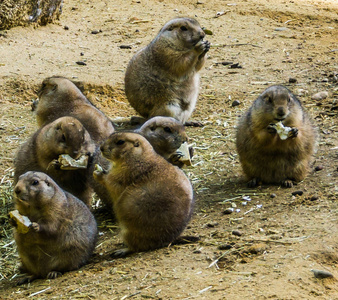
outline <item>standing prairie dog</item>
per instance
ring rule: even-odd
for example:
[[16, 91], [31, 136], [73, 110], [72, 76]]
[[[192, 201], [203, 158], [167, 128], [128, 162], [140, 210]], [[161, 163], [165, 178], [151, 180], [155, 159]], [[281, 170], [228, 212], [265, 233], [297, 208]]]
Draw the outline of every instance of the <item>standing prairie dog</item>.
[[14, 197], [15, 207], [22, 216], [28, 217], [31, 223], [28, 232], [23, 233], [18, 230], [14, 229], [14, 236], [23, 268], [27, 272], [33, 276], [26, 280], [31, 281], [37, 278], [47, 278], [52, 279], [57, 277], [61, 273], [77, 269], [86, 263], [93, 252], [96, 240], [97, 230], [97, 226], [94, 217], [86, 206], [78, 199], [72, 195], [62, 190], [50, 177], [43, 173], [30, 171], [18, 177], [19, 179], [14, 189]]
[[[240, 120], [237, 128], [236, 145], [242, 167], [245, 174], [249, 180], [248, 186], [255, 187], [259, 182], [268, 183], [280, 183], [286, 187], [292, 187], [294, 182], [298, 182], [304, 179], [309, 171], [311, 159], [314, 153], [317, 139], [317, 132], [309, 117], [304, 111], [299, 100], [286, 88], [282, 86], [276, 85], [268, 88], [256, 99], [248, 111], [244, 114]], [[283, 137], [277, 133], [277, 126], [286, 126], [287, 132], [287, 136]]]
[[58, 159], [60, 155], [67, 154], [74, 159], [78, 158], [82, 155], [88, 155], [89, 163], [93, 160], [97, 148], [92, 140], [90, 135], [77, 118], [69, 117], [62, 117], [44, 126], [36, 131], [19, 149], [16, 155], [14, 162], [15, 171], [14, 176], [14, 183], [18, 181], [19, 176], [28, 171], [38, 171], [46, 173], [54, 179], [62, 188], [71, 193], [83, 201], [90, 206], [92, 190], [89, 186], [88, 177], [90, 174], [89, 168], [70, 170], [62, 170], [58, 164], [53, 164], [54, 161]]
[[189, 119], [195, 107], [199, 91], [199, 76], [198, 71], [204, 66], [206, 54], [209, 50], [211, 44], [207, 41], [203, 41], [205, 34], [196, 20], [191, 18], [176, 18], [165, 24], [158, 34], [149, 45], [139, 51], [133, 56], [128, 65], [125, 76], [125, 91], [129, 102], [134, 109], [142, 116], [147, 119], [156, 116], [167, 116], [172, 117], [184, 123]]
[[110, 200], [113, 205], [114, 212], [119, 224], [124, 242], [128, 248], [114, 252], [116, 256], [123, 256], [131, 252], [152, 250], [168, 245], [176, 239], [185, 228], [191, 216], [193, 207], [193, 191], [189, 180], [180, 169], [172, 165], [154, 151], [152, 147], [144, 137], [137, 133], [114, 133], [105, 141], [101, 147], [102, 154], [111, 164], [110, 168], [106, 171], [97, 168], [94, 172], [94, 179], [106, 188], [110, 196]]
[[44, 79], [38, 92], [39, 100], [37, 104], [36, 112], [38, 125], [42, 126], [59, 118], [65, 116], [71, 116], [77, 118], [84, 126], [88, 131], [94, 141], [100, 143], [111, 134], [114, 132], [114, 128], [110, 120], [86, 98], [73, 82], [63, 77], [59, 77], [55, 76]]

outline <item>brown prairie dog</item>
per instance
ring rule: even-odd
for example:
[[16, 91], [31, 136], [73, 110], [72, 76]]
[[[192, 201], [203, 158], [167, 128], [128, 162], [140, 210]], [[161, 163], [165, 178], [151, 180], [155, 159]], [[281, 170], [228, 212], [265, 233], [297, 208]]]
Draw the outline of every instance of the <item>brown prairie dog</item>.
[[122, 256], [131, 252], [144, 251], [159, 248], [169, 244], [175, 240], [185, 228], [192, 214], [193, 200], [193, 191], [189, 180], [181, 170], [169, 163], [155, 152], [147, 140], [141, 135], [134, 133], [114, 133], [101, 146], [102, 155], [112, 164], [106, 172], [98, 169], [94, 172], [94, 178], [108, 190], [115, 214], [119, 224], [124, 242], [128, 248], [116, 252], [115, 255]]
[[198, 71], [204, 66], [206, 54], [210, 47], [209, 41], [203, 41], [205, 34], [196, 20], [191, 18], [176, 18], [166, 23], [150, 44], [136, 53], [132, 58], [128, 65], [125, 76], [125, 90], [128, 100], [133, 108], [144, 118], [150, 118], [156, 116], [166, 116], [175, 118], [184, 124], [190, 117], [195, 107], [199, 91], [199, 76]]
[[[260, 182], [267, 183], [280, 183], [284, 186], [288, 187], [292, 187], [294, 181], [298, 182], [304, 179], [309, 172], [311, 159], [315, 151], [315, 147], [317, 139], [317, 132], [309, 117], [305, 112], [299, 100], [286, 88], [278, 85], [277, 85], [268, 88], [256, 99], [248, 111], [244, 114], [240, 120], [237, 128], [236, 145], [242, 167], [245, 174], [250, 181], [248, 185], [252, 187], [256, 185]], [[289, 127], [288, 137], [284, 140], [277, 134], [276, 124], [281, 121], [283, 125]]]
[[38, 125], [41, 126], [53, 121], [58, 118], [65, 116], [72, 116], [78, 119], [88, 131], [94, 141], [100, 143], [111, 134], [114, 132], [114, 128], [110, 120], [88, 100], [76, 86], [73, 82], [63, 77], [58, 77], [50, 77], [43, 80], [41, 87], [38, 93], [39, 99], [36, 111]]
[[97, 232], [97, 227], [95, 219], [87, 207], [78, 199], [72, 195], [62, 190], [50, 177], [43, 173], [31, 171], [21, 175], [14, 189], [14, 197], [15, 207], [21, 215], [27, 216], [32, 223], [28, 232], [24, 234], [14, 230], [14, 235], [18, 251], [22, 264], [24, 270], [33, 276], [21, 282], [31, 281], [37, 278], [55, 278], [61, 273], [77, 269], [86, 263], [90, 257], [94, 249]]
[[44, 126], [38, 130], [19, 148], [14, 161], [15, 172], [14, 177], [14, 183], [18, 181], [19, 176], [28, 171], [38, 171], [47, 173], [50, 176], [64, 189], [78, 197], [88, 205], [90, 205], [92, 192], [88, 182], [88, 176], [91, 175], [89, 169], [65, 170], [61, 170], [58, 165], [51, 164], [51, 162], [58, 159], [60, 154], [67, 154], [75, 159], [83, 155], [89, 155], [89, 164], [96, 154], [96, 147], [88, 132], [78, 120], [72, 117], [62, 117]]

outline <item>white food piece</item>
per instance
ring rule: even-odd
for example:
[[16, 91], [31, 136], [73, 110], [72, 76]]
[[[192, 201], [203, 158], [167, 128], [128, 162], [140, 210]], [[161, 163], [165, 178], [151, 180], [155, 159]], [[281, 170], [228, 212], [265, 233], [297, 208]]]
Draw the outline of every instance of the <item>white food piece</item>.
[[14, 210], [14, 211], [9, 212], [9, 217], [15, 221], [17, 225], [16, 229], [18, 233], [20, 233], [24, 234], [28, 233], [30, 227], [32, 223], [31, 223], [30, 219], [26, 216], [21, 215], [18, 210]]
[[88, 156], [86, 155], [81, 155], [78, 159], [74, 159], [67, 154], [63, 154], [59, 156], [58, 160], [61, 165], [60, 168], [63, 170], [71, 170], [76, 169], [87, 168], [88, 162]]
[[281, 121], [275, 124], [274, 125], [275, 129], [276, 127], [277, 133], [279, 136], [281, 140], [285, 140], [289, 137], [289, 133], [292, 129], [291, 127], [287, 127], [283, 125]]
[[190, 156], [189, 147], [188, 143], [186, 142], [185, 142], [180, 146], [181, 147], [177, 149], [176, 154], [178, 154], [183, 155], [179, 158], [179, 162], [180, 161], [185, 164], [185, 165], [190, 166], [192, 165]]

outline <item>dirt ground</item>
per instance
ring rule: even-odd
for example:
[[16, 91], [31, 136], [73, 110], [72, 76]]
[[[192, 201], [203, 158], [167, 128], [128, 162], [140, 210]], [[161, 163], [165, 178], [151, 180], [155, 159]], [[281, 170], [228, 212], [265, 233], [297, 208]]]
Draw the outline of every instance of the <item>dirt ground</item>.
[[[1, 210], [0, 247], [1, 251], [0, 272], [0, 299], [133, 299], [338, 299], [338, 171], [337, 64], [338, 42], [338, 2], [334, 0], [306, 0], [282, 1], [272, 0], [232, 1], [208, 0], [156, 1], [152, 0], [80, 1], [65, 1], [60, 22], [42, 27], [18, 27], [0, 33], [0, 100], [1, 106], [0, 133], [0, 168]], [[34, 115], [31, 111], [31, 101], [37, 98], [36, 91], [42, 80], [48, 76], [61, 75], [84, 83], [85, 94], [112, 119], [136, 115], [124, 96], [123, 78], [128, 61], [137, 50], [149, 43], [166, 21], [177, 16], [194, 17], [213, 34], [206, 37], [211, 43], [208, 60], [201, 73], [200, 95], [193, 118], [205, 124], [200, 128], [186, 128], [195, 149], [193, 165], [185, 170], [193, 185], [196, 197], [195, 213], [184, 235], [200, 236], [200, 240], [194, 244], [176, 245], [146, 253], [139, 253], [123, 259], [112, 259], [108, 254], [122, 246], [118, 228], [108, 217], [97, 213], [100, 234], [94, 255], [88, 264], [77, 271], [69, 272], [54, 280], [39, 280], [19, 287], [15, 285], [20, 276], [19, 263], [11, 228], [5, 216], [13, 208], [11, 198], [12, 189], [13, 159], [16, 149], [37, 127]], [[235, 128], [238, 118], [264, 89], [273, 84], [284, 84], [298, 96], [319, 128], [320, 140], [312, 171], [306, 179], [290, 189], [265, 185], [255, 189], [247, 189], [235, 147]], [[311, 269], [327, 270], [333, 274], [334, 278], [316, 279]], [[330, 95], [322, 101], [312, 100], [311, 95], [325, 90]], [[239, 68], [231, 68], [221, 62], [239, 63]], [[294, 191], [303, 191], [303, 196], [292, 196]], [[225, 209], [234, 208], [233, 214], [224, 214]], [[240, 101], [238, 106], [232, 106], [234, 100]], [[295, 83], [289, 83], [289, 78], [297, 79]], [[234, 235], [232, 231], [239, 231], [240, 235]], [[87, 65], [78, 65], [79, 60]]]

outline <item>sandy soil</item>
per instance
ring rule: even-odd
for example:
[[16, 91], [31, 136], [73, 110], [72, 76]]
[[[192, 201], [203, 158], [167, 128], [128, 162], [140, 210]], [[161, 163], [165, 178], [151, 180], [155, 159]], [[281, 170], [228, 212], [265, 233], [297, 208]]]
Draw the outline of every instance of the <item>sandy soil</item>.
[[[337, 106], [338, 96], [337, 79], [338, 3], [334, 0], [272, 1], [264, 0], [242, 1], [165, 1], [144, 0], [138, 1], [71, 1], [65, 1], [59, 23], [41, 27], [14, 28], [0, 33], [0, 99], [1, 107], [0, 132], [1, 150], [0, 154], [1, 222], [0, 299], [11, 299], [145, 299], [338, 299], [338, 233]], [[121, 246], [118, 229], [107, 217], [97, 214], [100, 230], [100, 236], [94, 255], [89, 264], [77, 271], [67, 273], [54, 280], [38, 280], [28, 285], [17, 287], [19, 261], [6, 215], [12, 208], [11, 191], [13, 159], [16, 149], [38, 127], [30, 107], [39, 85], [46, 76], [61, 75], [83, 82], [86, 95], [112, 119], [136, 115], [125, 99], [123, 88], [123, 78], [127, 63], [134, 53], [154, 37], [165, 22], [176, 16], [196, 17], [201, 24], [214, 34], [206, 37], [212, 44], [207, 62], [201, 73], [201, 86], [200, 95], [193, 119], [201, 121], [206, 125], [201, 128], [187, 128], [188, 133], [195, 146], [194, 166], [185, 170], [193, 184], [197, 203], [192, 220], [184, 234], [198, 236], [201, 240], [195, 244], [177, 245], [147, 253], [139, 253], [123, 259], [111, 259], [109, 254]], [[247, 189], [234, 144], [236, 120], [266, 87], [273, 84], [285, 84], [299, 97], [319, 128], [320, 141], [312, 172], [304, 181], [289, 190], [276, 186], [263, 186], [256, 189]], [[316, 279], [310, 269], [330, 271], [336, 278]], [[311, 95], [321, 91], [328, 91], [329, 97], [319, 102], [311, 99]], [[231, 68], [222, 64], [225, 60], [239, 64], [242, 68]], [[240, 210], [228, 215], [222, 213], [230, 206]], [[303, 196], [292, 196], [292, 191], [303, 190]], [[243, 195], [251, 197], [243, 206]], [[120, 45], [129, 45], [132, 49], [121, 49]], [[233, 100], [238, 100], [240, 105], [232, 107]], [[295, 78], [297, 83], [289, 83], [289, 78]], [[234, 230], [240, 231], [240, 236], [232, 234]], [[216, 19], [217, 12], [226, 12]], [[320, 171], [314, 171], [317, 166], [323, 167]], [[77, 65], [78, 60], [87, 65]]]

